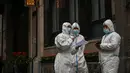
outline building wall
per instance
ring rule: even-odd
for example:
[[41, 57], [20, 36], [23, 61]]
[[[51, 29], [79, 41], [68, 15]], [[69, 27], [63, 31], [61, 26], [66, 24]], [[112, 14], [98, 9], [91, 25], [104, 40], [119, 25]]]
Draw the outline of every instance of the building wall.
[[[125, 34], [126, 31], [130, 31], [129, 28], [129, 19], [130, 21], [129, 15], [129, 11], [126, 11], [125, 6], [125, 1], [123, 0], [114, 0], [110, 1], [107, 5], [105, 11], [109, 14], [105, 14], [106, 17], [111, 19], [113, 17], [116, 23], [116, 31], [121, 35], [122, 39], [120, 59], [121, 59], [120, 66], [121, 69], [118, 70], [122, 70], [118, 72], [123, 73], [128, 73], [124, 71], [128, 70], [125, 65], [129, 63], [124, 63], [127, 61], [124, 58], [124, 56], [128, 56], [126, 54], [126, 50], [127, 52], [129, 48], [128, 45], [129, 47], [128, 39], [129, 41], [129, 37], [128, 33]], [[40, 9], [39, 7], [38, 14], [39, 16], [37, 20], [38, 20], [38, 37], [39, 35], [38, 39], [39, 37], [38, 42], [39, 40], [38, 46], [38, 50], [42, 50], [40, 51], [42, 52], [38, 51], [38, 53], [43, 54], [43, 51], [45, 47], [44, 45], [46, 44], [43, 43], [45, 38], [42, 38], [45, 36], [46, 37], [47, 37], [47, 34], [45, 33], [48, 33], [46, 29], [47, 28], [48, 30], [51, 29], [52, 31], [51, 27], [46, 27], [47, 24], [44, 24], [44, 21], [48, 19], [45, 19], [44, 15], [44, 11], [45, 9], [44, 8], [44, 1], [43, 3], [42, 1], [41, 6], [43, 5], [43, 7], [41, 7]], [[91, 23], [96, 24], [95, 26], [96, 29], [97, 28], [96, 26], [101, 25], [102, 25], [102, 24], [105, 19], [103, 20], [96, 21]], [[79, 19], [80, 21], [78, 22], [83, 21], [82, 24], [84, 26], [80, 26], [82, 27], [80, 28], [87, 27], [85, 23], [85, 19], [87, 20], [88, 19], [88, 21], [91, 17], [89, 18], [85, 18], [84, 21], [83, 19]], [[84, 8], [81, 6], [79, 14], [86, 14], [81, 11], [86, 10], [81, 8]], [[57, 23], [59, 24], [58, 26], [59, 30], [61, 25], [62, 25], [63, 21], [61, 22], [59, 23], [61, 24]], [[110, 6], [109, 5], [111, 2], [112, 4], [112, 6]], [[84, 34], [86, 35], [90, 35], [91, 34]], [[38, 65], [38, 64], [35, 63], [35, 65]], [[90, 14], [92, 13], [88, 13], [88, 15]], [[94, 27], [94, 26], [95, 25], [91, 26], [92, 27]], [[43, 10], [41, 9], [43, 8], [44, 9], [44, 10]], [[39, 66], [37, 66], [36, 69], [38, 69], [37, 67]], [[111, 11], [110, 9], [112, 7]], [[43, 28], [43, 27], [45, 26], [45, 28]], [[43, 29], [44, 29], [46, 30], [44, 31]], [[44, 34], [44, 35], [43, 37], [43, 32]], [[83, 29], [86, 30], [85, 28]], [[49, 35], [50, 37], [50, 32]], [[86, 7], [85, 5], [84, 7]], [[88, 12], [87, 10], [86, 12]], [[48, 21], [50, 21], [49, 19]], [[56, 21], [58, 22], [58, 20]], [[91, 28], [93, 29], [95, 28], [93, 28]], [[86, 31], [84, 32], [86, 33]], [[40, 35], [41, 33], [41, 37]], [[89, 11], [89, 8], [88, 9]], [[35, 17], [34, 18], [35, 20]]]
[[130, 34], [126, 33], [130, 31], [129, 20], [130, 22], [129, 13], [130, 15], [129, 7], [128, 9], [126, 8], [127, 2], [128, 1], [130, 0], [115, 0], [115, 11], [116, 25], [116, 29], [119, 34], [120, 34], [122, 39], [121, 42], [120, 57], [120, 64], [119, 73], [129, 73], [130, 71], [129, 70], [130, 66], [129, 63], [130, 65], [129, 56], [129, 50], [130, 48], [129, 47], [130, 43], [129, 45]]
[[[111, 3], [112, 3], [112, 6], [107, 6], [105, 10], [105, 11], [109, 11], [107, 12], [111, 14], [105, 14], [107, 17], [108, 19], [110, 15], [111, 16], [112, 16], [114, 20], [116, 23], [116, 31], [120, 34], [122, 38], [121, 47], [120, 52], [121, 50], [120, 55], [120, 64], [119, 73], [130, 73], [125, 71], [129, 70], [129, 68], [125, 68], [127, 67], [125, 66], [129, 64], [129, 61], [125, 60], [128, 59], [129, 54], [128, 56], [129, 51], [128, 53], [129, 49], [129, 41], [130, 35], [127, 33], [126, 32], [130, 31], [129, 27], [130, 29], [129, 23], [130, 25], [129, 21], [130, 19], [129, 15], [130, 15], [129, 13], [130, 11], [125, 8], [126, 4], [126, 0], [113, 0], [105, 4], [107, 5]], [[100, 22], [102, 25], [103, 21], [105, 20], [102, 20], [102, 22]], [[109, 8], [111, 8], [112, 7], [111, 11]], [[82, 6], [81, 8], [83, 8]], [[82, 12], [82, 9], [81, 10]]]
[[[15, 52], [27, 52], [28, 54], [28, 12], [25, 6], [25, 11], [24, 9], [24, 5], [20, 7], [20, 5], [5, 4], [4, 7], [5, 5], [4, 20], [4, 25], [5, 23], [4, 27], [6, 27], [6, 31], [4, 28], [5, 33], [4, 34], [5, 37], [3, 37], [7, 40], [4, 40], [4, 43], [7, 45], [3, 45], [5, 49], [4, 52], [5, 52], [4, 55], [6, 56], [6, 60], [9, 61], [11, 60], [9, 59], [11, 59], [13, 55], [12, 53]], [[4, 70], [3, 69], [4, 73], [14, 72], [13, 71], [13, 66], [7, 63], [5, 63]], [[17, 9], [18, 8], [20, 9]]]

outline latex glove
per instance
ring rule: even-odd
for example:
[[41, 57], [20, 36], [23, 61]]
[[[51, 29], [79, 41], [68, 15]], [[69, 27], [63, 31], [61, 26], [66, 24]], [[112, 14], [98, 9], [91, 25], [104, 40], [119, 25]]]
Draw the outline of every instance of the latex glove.
[[73, 55], [75, 55], [78, 51], [79, 50], [74, 50], [70, 53]]
[[101, 42], [98, 42], [94, 45], [98, 48], [97, 49], [101, 50], [100, 45]]
[[82, 45], [78, 46], [74, 49], [79, 50], [79, 46], [80, 48], [81, 46]]
[[72, 55], [76, 54], [81, 46], [78, 46], [74, 48], [76, 49], [71, 52]]

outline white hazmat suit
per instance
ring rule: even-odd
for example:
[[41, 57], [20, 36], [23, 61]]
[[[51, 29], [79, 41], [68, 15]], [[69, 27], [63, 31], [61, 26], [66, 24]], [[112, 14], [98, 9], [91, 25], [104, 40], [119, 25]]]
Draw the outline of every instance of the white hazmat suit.
[[109, 18], [108, 20], [106, 20], [103, 24], [103, 26], [107, 26], [109, 28], [103, 30], [105, 31], [103, 32], [107, 33], [102, 37], [101, 44], [99, 45], [101, 49], [100, 53], [99, 54], [99, 59], [102, 66], [102, 73], [118, 73], [119, 59], [118, 55], [119, 57], [120, 46], [121, 38], [119, 34], [115, 32], [113, 23], [112, 22]]
[[71, 45], [73, 41], [70, 36], [71, 26], [71, 24], [67, 22], [65, 22], [64, 24], [63, 22], [62, 29], [62, 33], [58, 34], [55, 39], [55, 41], [56, 47], [57, 47], [59, 52], [58, 53], [56, 56], [55, 61], [54, 67], [55, 71], [55, 73], [75, 73], [73, 69], [73, 64], [72, 66], [73, 60], [73, 56], [71, 54]]
[[[82, 43], [82, 40], [83, 42], [84, 40], [83, 44], [81, 44], [81, 45], [77, 50], [76, 48], [74, 49], [78, 51], [74, 54], [73, 58], [74, 56], [74, 61], [75, 69], [77, 72], [78, 73], [88, 73], [88, 69], [84, 55], [85, 44], [86, 44], [85, 41], [86, 43], [86, 41], [85, 40], [83, 36], [79, 34], [80, 32], [80, 28], [78, 24], [79, 23], [73, 23], [72, 28], [71, 34], [74, 39], [73, 44], [71, 44], [76, 46], [79, 42], [80, 43]], [[74, 51], [74, 50], [73, 49], [73, 51]]]

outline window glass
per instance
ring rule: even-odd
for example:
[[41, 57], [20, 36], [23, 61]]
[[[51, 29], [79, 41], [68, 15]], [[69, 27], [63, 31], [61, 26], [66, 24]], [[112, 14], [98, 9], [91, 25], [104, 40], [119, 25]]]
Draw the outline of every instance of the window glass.
[[44, 14], [45, 18], [44, 19], [44, 32], [45, 30], [44, 35], [44, 37], [45, 41], [44, 39], [45, 45], [44, 43], [45, 47], [53, 46], [54, 44], [54, 40], [56, 35], [60, 33], [62, 29], [62, 24], [65, 22], [69, 22], [69, 0], [43, 0], [45, 1], [44, 4], [45, 2]]
[[91, 4], [92, 2], [92, 21], [100, 19], [99, 18], [99, 4], [98, 0], [92, 0]]

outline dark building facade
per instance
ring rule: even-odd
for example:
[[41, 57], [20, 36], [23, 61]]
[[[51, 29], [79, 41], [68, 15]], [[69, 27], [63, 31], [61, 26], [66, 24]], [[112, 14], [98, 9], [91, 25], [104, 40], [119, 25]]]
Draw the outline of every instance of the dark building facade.
[[[10, 2], [9, 2], [5, 0], [5, 2], [1, 3], [0, 6], [0, 55], [2, 58], [2, 60], [9, 61], [12, 57], [13, 56], [13, 52], [27, 52], [27, 53], [29, 52], [28, 41], [28, 34], [29, 26], [28, 28], [29, 24], [29, 8], [24, 5], [24, 0], [15, 1], [13, 0]], [[13, 65], [11, 68], [8, 63], [7, 65], [8, 61], [7, 64], [6, 61], [3, 69], [3, 72], [6, 73], [12, 72], [13, 68]], [[18, 4], [15, 4], [16, 3]]]
[[102, 28], [102, 24], [105, 19], [112, 19], [113, 15], [112, 14], [112, 1], [110, 0], [44, 0], [45, 7], [44, 12], [45, 10], [44, 15], [45, 13], [44, 22], [45, 40], [45, 46], [53, 46], [54, 44], [54, 37], [57, 33], [61, 32], [63, 22], [70, 22], [72, 24], [74, 22], [78, 22], [81, 28], [81, 33], [85, 38], [87, 40], [99, 38], [103, 35]]
[[[67, 21], [72, 23], [74, 22], [78, 22], [81, 28], [81, 33], [85, 38], [87, 40], [95, 39], [99, 38], [103, 35], [102, 28], [102, 23], [107, 19], [112, 19], [113, 23], [114, 21], [116, 31], [121, 35], [122, 39], [120, 53], [120, 62], [119, 73], [129, 73], [129, 66], [130, 68], [129, 61], [129, 41], [130, 35], [126, 32], [129, 32], [130, 24], [129, 22], [130, 18], [129, 19], [130, 13], [130, 1], [128, 0], [44, 0], [44, 15], [45, 13], [44, 22], [44, 38], [45, 36], [44, 45], [46, 49], [49, 46], [53, 46], [54, 44], [54, 36], [60, 32], [61, 32], [61, 29], [62, 23]], [[52, 34], [53, 32], [55, 34]], [[51, 44], [50, 42], [51, 40]], [[52, 35], [52, 38], [51, 36]]]
[[[13, 51], [24, 51], [28, 52], [31, 57], [35, 57], [35, 56], [39, 57], [43, 55], [44, 52], [46, 52], [45, 49], [47, 50], [49, 46], [50, 47], [54, 46], [54, 39], [57, 34], [61, 32], [61, 27], [63, 22], [70, 22], [71, 24], [74, 22], [78, 22], [81, 28], [81, 33], [85, 38], [87, 40], [91, 40], [101, 38], [103, 34], [102, 29], [102, 23], [107, 19], [112, 19], [115, 25], [116, 31], [121, 35], [122, 39], [121, 47], [120, 51], [120, 66], [119, 73], [129, 73], [130, 63], [129, 56], [129, 49], [130, 49], [129, 45], [130, 34], [129, 36], [130, 26], [130, 13], [129, 0], [44, 0], [40, 0], [38, 8], [32, 6], [27, 8], [24, 4], [24, 0], [9, 0], [12, 2], [8, 4], [0, 4], [0, 49], [0, 54], [1, 56], [5, 55], [3, 59], [9, 59], [12, 54]], [[40, 66], [36, 63], [38, 62], [34, 63], [34, 68], [30, 68], [31, 72], [37, 73], [39, 69], [38, 66]]]

